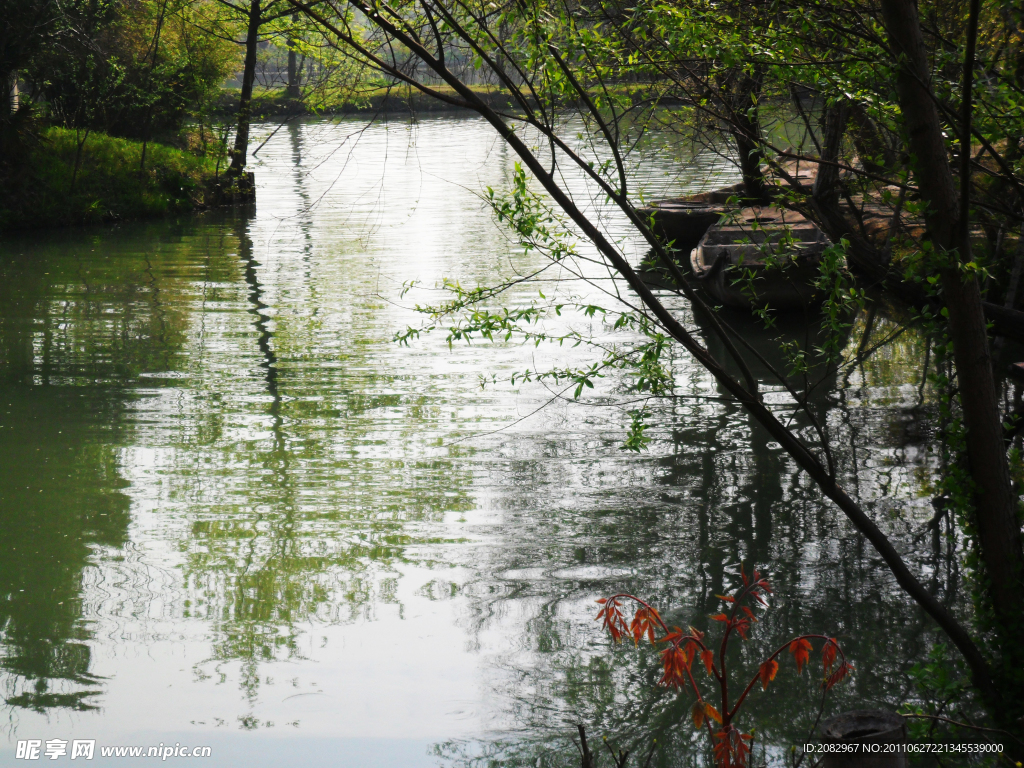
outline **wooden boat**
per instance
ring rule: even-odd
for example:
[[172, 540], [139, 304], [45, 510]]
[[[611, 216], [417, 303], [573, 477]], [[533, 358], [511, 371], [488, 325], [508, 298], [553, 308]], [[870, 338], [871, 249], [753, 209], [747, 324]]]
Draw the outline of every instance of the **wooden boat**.
[[775, 207], [745, 208], [728, 222], [711, 226], [691, 254], [690, 260], [693, 273], [700, 285], [723, 305], [748, 310], [754, 304], [780, 310], [809, 309], [819, 301], [819, 292], [814, 284], [819, 276], [819, 268], [822, 252], [831, 244], [815, 224], [795, 212]]

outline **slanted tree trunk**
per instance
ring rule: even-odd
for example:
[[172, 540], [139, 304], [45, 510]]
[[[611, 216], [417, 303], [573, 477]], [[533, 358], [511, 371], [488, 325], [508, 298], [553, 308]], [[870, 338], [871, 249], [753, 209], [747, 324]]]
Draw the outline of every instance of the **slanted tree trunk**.
[[941, 280], [953, 346], [971, 475], [975, 485], [973, 518], [984, 572], [982, 578], [1007, 649], [1007, 643], [1020, 643], [1020, 638], [1010, 641], [1024, 614], [1024, 575], [1020, 525], [1005, 452], [997, 392], [978, 283], [973, 273], [960, 271], [960, 265], [970, 260], [969, 232], [959, 202], [931, 86], [930, 71], [915, 0], [882, 0], [881, 6], [892, 53], [903, 60], [897, 71], [897, 93], [914, 162], [913, 168], [920, 193], [927, 206], [926, 229], [937, 252], [952, 251], [953, 260], [941, 269]]
[[[300, 84], [300, 74], [295, 47], [294, 39], [290, 37], [287, 40], [288, 51], [286, 96], [291, 99], [298, 99], [301, 97]], [[297, 23], [298, 19], [298, 13], [292, 15], [291, 20], [293, 25]]]
[[231, 155], [231, 163], [226, 175], [236, 178], [241, 177], [246, 164], [251, 116], [251, 104], [253, 85], [255, 80], [258, 36], [261, 19], [260, 0], [251, 0], [248, 16], [245, 56], [238, 116], [238, 122], [234, 145]]

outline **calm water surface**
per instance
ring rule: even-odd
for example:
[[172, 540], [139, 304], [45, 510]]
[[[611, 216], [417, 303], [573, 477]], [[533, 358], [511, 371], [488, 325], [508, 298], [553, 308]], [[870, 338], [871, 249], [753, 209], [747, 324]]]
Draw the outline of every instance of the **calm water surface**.
[[[411, 307], [442, 297], [433, 287], [447, 275], [473, 286], [540, 262], [513, 249], [477, 195], [507, 182], [513, 161], [482, 120], [435, 116], [414, 124], [311, 121], [282, 128], [258, 154], [256, 210], [105, 228], [31, 233], [0, 242], [0, 696], [3, 706], [0, 764], [14, 764], [18, 739], [96, 739], [99, 745], [202, 744], [214, 747], [205, 765], [447, 766], [572, 764], [574, 722], [627, 743], [660, 741], [652, 766], [682, 765], [703, 759], [685, 720], [691, 699], [655, 688], [658, 658], [648, 650], [612, 647], [593, 621], [596, 597], [627, 589], [658, 601], [672, 622], [702, 627], [743, 560], [766, 568], [778, 595], [746, 653], [753, 654], [804, 630], [840, 636], [859, 672], [827, 708], [898, 704], [908, 687], [905, 671], [929, 647], [932, 629], [898, 592], [887, 571], [774, 444], [687, 358], [675, 361], [679, 397], [654, 408], [652, 449], [641, 456], [621, 451], [629, 407], [620, 404], [621, 382], [604, 380], [586, 407], [555, 400], [544, 386], [507, 384], [516, 370], [595, 359], [590, 351], [484, 344], [448, 348], [441, 332], [401, 348], [391, 337], [420, 319]], [[818, 397], [850, 484], [943, 596], [955, 592], [956, 568], [923, 537], [934, 459], [922, 449], [934, 418], [929, 387], [920, 387], [926, 342], [911, 330], [832, 381]], [[805, 735], [817, 711], [813, 683], [785, 668], [773, 690], [753, 698], [749, 711], [776, 758]], [[734, 180], [731, 167], [666, 145], [651, 153], [639, 171], [652, 197]], [[548, 289], [585, 297], [597, 289], [564, 276]], [[870, 322], [874, 342], [898, 327], [884, 309]], [[869, 322], [862, 315], [850, 333], [851, 356]], [[531, 301], [536, 285], [509, 293], [513, 306]], [[424, 287], [401, 297], [402, 284], [412, 279]], [[629, 231], [612, 216], [609, 231], [625, 237]]]

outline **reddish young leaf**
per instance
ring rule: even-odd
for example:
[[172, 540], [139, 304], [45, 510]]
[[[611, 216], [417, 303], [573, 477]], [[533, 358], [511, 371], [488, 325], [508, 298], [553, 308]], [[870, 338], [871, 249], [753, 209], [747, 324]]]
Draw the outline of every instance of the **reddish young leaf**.
[[634, 640], [635, 645], [638, 644], [640, 639], [646, 634], [652, 645], [655, 641], [654, 636], [654, 624], [657, 613], [653, 608], [641, 607], [635, 614], [630, 625], [630, 633]]
[[778, 663], [774, 659], [770, 659], [762, 664], [759, 669], [759, 676], [764, 690], [767, 689], [769, 683], [774, 680], [777, 674], [779, 667]]
[[793, 655], [797, 668], [798, 674], [802, 673], [802, 668], [809, 658], [809, 653], [812, 649], [811, 643], [804, 638], [799, 638], [789, 643], [789, 652]]
[[830, 672], [835, 660], [838, 646], [834, 637], [825, 643], [822, 649], [822, 655], [823, 671], [827, 676]]
[[687, 669], [690, 669], [692, 665], [692, 643], [687, 643], [679, 646], [682, 656], [682, 661], [685, 665]]
[[697, 655], [699, 650], [698, 644], [694, 640], [689, 640], [684, 647], [684, 653], [686, 657], [687, 669], [691, 669], [693, 661]]
[[[745, 586], [749, 586], [749, 580], [745, 572], [743, 564], [741, 562], [741, 575], [744, 585]], [[755, 580], [757, 572], [755, 569]]]
[[715, 597], [724, 601], [731, 603], [735, 603], [735, 598], [731, 596], [715, 595]]
[[739, 768], [745, 768], [750, 752], [750, 748], [746, 742], [751, 741], [753, 737], [749, 734], [745, 734], [739, 733], [739, 738], [734, 740], [734, 764]]
[[837, 670], [828, 677], [825, 682], [825, 689], [828, 690], [843, 679], [849, 672], [853, 671], [853, 666], [845, 662], [841, 662]]
[[737, 631], [744, 640], [748, 639], [746, 634], [750, 627], [750, 621], [744, 618], [738, 618], [732, 623], [732, 627]]
[[629, 628], [631, 637], [634, 641], [634, 645], [638, 647], [639, 639], [643, 636], [644, 632], [642, 626], [637, 622], [635, 616], [634, 619], [631, 623]]
[[714, 758], [718, 768], [745, 768], [750, 752], [750, 746], [745, 742], [752, 741], [752, 735], [740, 733], [734, 726], [730, 725], [715, 733]]
[[752, 622], [757, 622], [758, 620], [752, 611], [746, 606], [741, 606], [741, 610], [747, 615]]
[[604, 606], [599, 612], [595, 620], [603, 620], [603, 627], [607, 629], [615, 642], [619, 642], [621, 638], [628, 630], [625, 624], [619, 604], [614, 598], [605, 600]]
[[703, 650], [701, 653], [701, 658], [709, 675], [713, 674], [713, 665], [714, 653], [710, 650]]
[[658, 683], [667, 687], [681, 688], [685, 683], [687, 665], [684, 651], [675, 644], [671, 644], [661, 652], [664, 674]]
[[731, 752], [729, 744], [727, 731], [723, 730], [713, 734], [716, 741], [713, 749], [716, 765], [720, 768], [731, 768]]
[[692, 720], [696, 729], [700, 729], [704, 722], [705, 718], [705, 711], [702, 702], [698, 701], [694, 703], [691, 709], [691, 714]]
[[725, 613], [721, 613], [710, 617], [712, 620], [724, 622], [728, 623], [729, 619]]
[[716, 708], [709, 703], [705, 702], [703, 706], [706, 715], [709, 718], [720, 724], [722, 723], [722, 717]]
[[655, 607], [648, 608], [650, 618], [652, 622], [652, 626], [656, 625], [662, 627], [663, 623], [659, 613]]

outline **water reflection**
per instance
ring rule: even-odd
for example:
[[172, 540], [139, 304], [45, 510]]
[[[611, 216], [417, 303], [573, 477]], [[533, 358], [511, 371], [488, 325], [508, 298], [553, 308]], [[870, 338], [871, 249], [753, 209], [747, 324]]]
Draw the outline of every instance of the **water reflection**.
[[[127, 543], [131, 504], [118, 466], [117, 445], [127, 437], [129, 401], [138, 396], [122, 387], [142, 370], [166, 365], [180, 344], [183, 318], [174, 308], [173, 290], [157, 279], [152, 257], [138, 253], [115, 236], [92, 238], [90, 244], [111, 249], [103, 260], [53, 257], [62, 249], [58, 239], [30, 254], [11, 255], [0, 267], [0, 411], [0, 507], [3, 511], [3, 556], [0, 560], [0, 628], [3, 634], [0, 668], [6, 671], [5, 698], [10, 705], [41, 711], [51, 707], [93, 710], [103, 682], [90, 671], [92, 629], [83, 600], [84, 583], [98, 552], [122, 549]], [[163, 244], [172, 244], [179, 236], [175, 227], [146, 230]]]
[[84, 620], [82, 598], [83, 576], [95, 547], [117, 548], [125, 544], [129, 519], [129, 499], [118, 491], [123, 484], [118, 475], [115, 452], [92, 436], [99, 418], [115, 416], [118, 404], [98, 402], [96, 398], [48, 387], [6, 389], [0, 412], [0, 460], [4, 469], [0, 485], [0, 505], [18, 513], [3, 516], [4, 557], [0, 561], [0, 620], [4, 641], [0, 667], [8, 673], [5, 696], [9, 704], [39, 710], [54, 706], [84, 709], [95, 707], [89, 698], [100, 690], [100, 682], [90, 671], [89, 630]]
[[[906, 666], [926, 652], [935, 635], [925, 615], [909, 607], [876, 555], [820, 498], [793, 463], [740, 408], [709, 399], [698, 406], [682, 399], [662, 413], [663, 439], [646, 478], [620, 478], [597, 470], [582, 484], [597, 498], [565, 500], [572, 513], [556, 505], [549, 529], [522, 536], [524, 527], [536, 521], [536, 499], [522, 518], [506, 525], [518, 538], [544, 547], [487, 568], [512, 581], [505, 596], [488, 598], [479, 612], [481, 632], [498, 616], [513, 615], [534, 637], [521, 640], [520, 657], [502, 661], [522, 738], [493, 740], [482, 750], [477, 742], [447, 742], [438, 753], [461, 764], [570, 765], [579, 761], [568, 741], [577, 721], [642, 755], [655, 737], [660, 746], [653, 764], [676, 765], [709, 760], [705, 746], [688, 725], [690, 697], [654, 689], [660, 673], [654, 653], [612, 648], [587, 621], [597, 612], [593, 599], [614, 590], [628, 590], [666, 607], [667, 621], [708, 631], [708, 615], [721, 609], [716, 596], [735, 586], [739, 562], [759, 563], [770, 572], [777, 596], [755, 639], [738, 657], [752, 674], [759, 658], [800, 632], [819, 631], [837, 635], [859, 667], [853, 684], [836, 692], [825, 713], [863, 706], [896, 707], [908, 693]], [[845, 483], [855, 484], [909, 559], [948, 603], [957, 601], [953, 550], [920, 545], [931, 510], [928, 496], [936, 460], [921, 448], [922, 430], [906, 426], [908, 419], [923, 425], [936, 416], [935, 397], [923, 375], [928, 343], [903, 315], [878, 306], [854, 318], [844, 354], [849, 363], [837, 372], [845, 387], [820, 388], [813, 401], [821, 422], [826, 423]], [[751, 698], [746, 716], [769, 746], [805, 742], [818, 710], [814, 681], [785, 671], [771, 692]], [[564, 578], [567, 553], [579, 560], [599, 562], [611, 578]], [[753, 344], [765, 344], [779, 336], [779, 327], [768, 334], [749, 324], [737, 326]], [[546, 560], [553, 567], [528, 571], [521, 564]], [[884, 342], [864, 361], [857, 354], [880, 340]], [[767, 371], [755, 369], [755, 376], [766, 382]], [[785, 759], [785, 750], [775, 750], [774, 759]], [[707, 391], [700, 381], [690, 391]], [[513, 544], [496, 551], [507, 556]]]
[[[512, 159], [479, 120], [440, 117], [367, 129], [354, 121], [293, 121], [261, 150], [259, 207], [175, 222], [24, 237], [0, 245], [0, 454], [5, 470], [0, 479], [0, 670], [13, 724], [8, 736], [98, 734], [121, 744], [133, 733], [205, 735], [230, 730], [249, 738], [380, 738], [384, 764], [408, 764], [395, 735], [420, 740], [425, 761], [461, 764], [570, 765], [572, 724], [581, 721], [645, 753], [652, 737], [661, 745], [651, 765], [699, 763], [704, 752], [685, 723], [689, 700], [657, 689], [655, 655], [610, 646], [593, 621], [595, 598], [616, 589], [655, 599], [671, 621], [702, 628], [743, 561], [766, 567], [778, 597], [742, 660], [799, 632], [821, 630], [839, 635], [859, 671], [829, 707], [893, 705], [906, 688], [905, 670], [930, 642], [931, 626], [909, 605], [876, 559], [764, 432], [686, 357], [673, 361], [679, 396], [654, 405], [652, 451], [638, 458], [620, 451], [626, 419], [614, 400], [626, 384], [609, 377], [589, 407], [556, 401], [528, 418], [551, 395], [541, 387], [480, 386], [481, 377], [503, 380], [536, 360], [518, 346], [446, 347], [440, 336], [400, 349], [390, 339], [417, 317], [398, 297], [403, 282], [415, 279], [429, 287], [446, 275], [487, 283], [521, 266], [474, 193], [506, 181]], [[922, 448], [935, 419], [934, 394], [922, 378], [927, 340], [889, 306], [855, 318], [845, 349], [849, 358], [884, 343], [816, 388], [811, 407], [827, 429], [843, 476], [945, 601], [957, 599], [948, 543], [931, 546], [931, 480], [937, 459]], [[749, 716], [773, 750], [802, 739], [816, 712], [813, 682], [786, 670], [773, 690], [750, 701]], [[650, 195], [682, 191], [723, 170], [666, 140], [646, 158]], [[771, 355], [773, 336], [746, 325], [743, 334]], [[776, 387], [768, 401], [788, 409], [789, 395]], [[507, 297], [525, 304], [533, 288]], [[585, 296], [587, 285], [558, 286]]]

